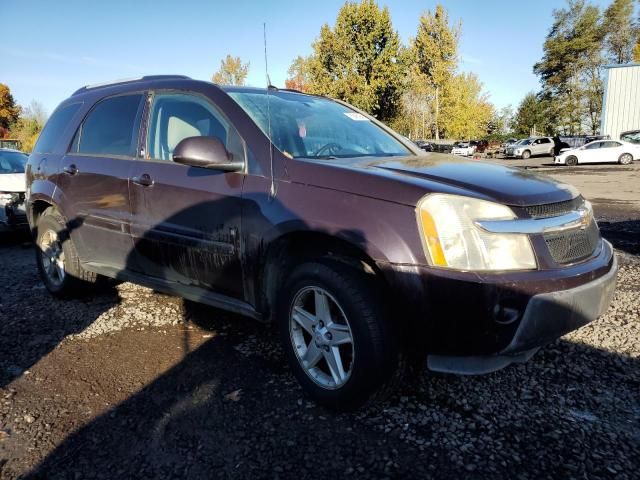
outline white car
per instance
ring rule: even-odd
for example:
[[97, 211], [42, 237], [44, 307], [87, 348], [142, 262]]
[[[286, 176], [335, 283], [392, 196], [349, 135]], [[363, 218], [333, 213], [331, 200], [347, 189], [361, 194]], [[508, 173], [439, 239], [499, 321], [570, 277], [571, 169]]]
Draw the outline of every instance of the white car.
[[457, 142], [454, 146], [451, 152], [453, 155], [470, 156], [475, 152], [475, 146], [470, 145], [470, 143], [466, 142]]
[[640, 158], [640, 145], [637, 145], [622, 141], [614, 140], [598, 140], [586, 144], [582, 147], [571, 149], [563, 149], [555, 159], [554, 163], [572, 166], [579, 164], [592, 163], [602, 163], [606, 162], [617, 163], [624, 165], [629, 165], [632, 161]]
[[8, 149], [0, 148], [0, 232], [5, 231], [11, 231], [28, 227], [24, 204], [26, 184], [25, 179], [25, 166], [28, 156], [20, 151]]

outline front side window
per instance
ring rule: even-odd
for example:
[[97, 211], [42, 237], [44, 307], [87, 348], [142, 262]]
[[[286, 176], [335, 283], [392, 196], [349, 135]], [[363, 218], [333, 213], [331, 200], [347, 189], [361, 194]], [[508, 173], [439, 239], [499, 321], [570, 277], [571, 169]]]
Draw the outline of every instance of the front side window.
[[80, 107], [82, 103], [74, 103], [57, 108], [47, 122], [36, 143], [33, 150], [36, 153], [51, 153], [63, 133], [71, 120]]
[[543, 138], [539, 140], [539, 143], [542, 144], [547, 144], [552, 142], [547, 138]]
[[0, 151], [0, 174], [24, 173], [27, 160], [28, 156], [20, 152]]
[[407, 155], [412, 154], [401, 142], [363, 115], [339, 103], [325, 98], [282, 91], [267, 92], [263, 90], [240, 90], [228, 89], [227, 93], [238, 103], [279, 150], [293, 158], [321, 158], [325, 159], [367, 156], [390, 156]]
[[177, 145], [185, 138], [197, 136], [205, 136], [217, 138], [236, 161], [244, 161], [244, 148], [242, 139], [236, 129], [204, 98], [194, 95], [178, 93], [155, 94], [150, 118], [147, 149], [149, 158], [153, 159], [170, 161]]
[[602, 143], [603, 142], [595, 142], [585, 146], [585, 149], [598, 149], [601, 147]]
[[141, 105], [145, 95], [141, 94], [122, 95], [105, 99], [99, 102], [88, 115], [77, 133], [71, 150], [83, 154], [106, 155], [131, 157], [136, 155]]

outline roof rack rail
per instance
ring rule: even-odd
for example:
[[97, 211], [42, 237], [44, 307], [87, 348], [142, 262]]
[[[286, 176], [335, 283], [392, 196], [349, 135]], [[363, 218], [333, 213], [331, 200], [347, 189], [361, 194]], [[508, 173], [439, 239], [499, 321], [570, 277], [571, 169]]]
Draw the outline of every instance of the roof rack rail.
[[116, 85], [121, 84], [129, 83], [137, 81], [156, 80], [173, 79], [190, 79], [190, 77], [183, 75], [149, 75], [145, 76], [123, 79], [119, 79], [107, 82], [100, 83], [96, 84], [86, 85], [80, 88], [73, 93], [72, 96], [85, 92], [92, 89]]

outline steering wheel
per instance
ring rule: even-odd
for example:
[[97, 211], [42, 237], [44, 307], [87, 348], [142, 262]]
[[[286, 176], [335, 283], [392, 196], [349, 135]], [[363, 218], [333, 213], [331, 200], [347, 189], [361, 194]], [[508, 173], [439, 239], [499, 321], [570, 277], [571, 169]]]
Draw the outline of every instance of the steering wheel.
[[[330, 142], [321, 147], [314, 155], [318, 157], [328, 155], [326, 156], [331, 156], [336, 154], [342, 150], [342, 146], [334, 142]], [[326, 154], [322, 153], [326, 150]]]

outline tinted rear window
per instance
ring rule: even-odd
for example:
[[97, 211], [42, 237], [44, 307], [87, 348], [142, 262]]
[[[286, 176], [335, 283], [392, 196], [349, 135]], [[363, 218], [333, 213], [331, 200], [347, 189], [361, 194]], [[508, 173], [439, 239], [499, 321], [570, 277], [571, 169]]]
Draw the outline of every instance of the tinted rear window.
[[139, 111], [143, 97], [142, 93], [108, 98], [98, 103], [86, 118], [79, 132], [79, 141], [74, 143], [79, 153], [90, 154], [122, 156], [135, 156], [137, 144], [139, 125]]
[[76, 103], [60, 107], [52, 114], [39, 137], [33, 151], [37, 153], [51, 153], [57, 142], [65, 130], [71, 120], [80, 107], [82, 103]]

